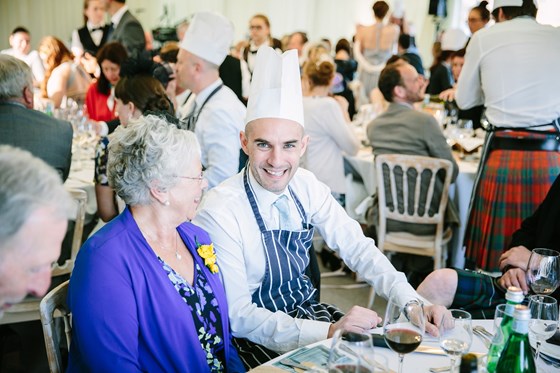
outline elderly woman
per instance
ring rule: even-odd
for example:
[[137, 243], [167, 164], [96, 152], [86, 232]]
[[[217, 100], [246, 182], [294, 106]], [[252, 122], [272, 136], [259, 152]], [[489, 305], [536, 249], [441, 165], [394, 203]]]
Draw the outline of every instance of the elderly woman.
[[127, 208], [86, 242], [79, 252], [69, 288], [68, 303], [73, 315], [72, 342], [68, 372], [102, 371], [189, 372], [236, 372], [245, 371], [231, 342], [226, 300], [219, 273], [219, 263], [207, 233], [189, 222], [193, 217], [207, 183], [202, 174], [199, 146], [193, 133], [179, 129], [159, 116], [149, 115], [132, 121], [127, 127], [120, 127], [113, 133], [109, 148], [110, 155], [108, 167], [110, 183], [117, 193], [127, 203]]
[[39, 54], [45, 66], [45, 77], [42, 83], [41, 88], [42, 96], [52, 100], [56, 108], [64, 106], [64, 98], [70, 98], [79, 101], [83, 101], [91, 81], [89, 74], [78, 64], [74, 62], [74, 56], [66, 47], [62, 41], [52, 36], [46, 36], [41, 41], [39, 47]]

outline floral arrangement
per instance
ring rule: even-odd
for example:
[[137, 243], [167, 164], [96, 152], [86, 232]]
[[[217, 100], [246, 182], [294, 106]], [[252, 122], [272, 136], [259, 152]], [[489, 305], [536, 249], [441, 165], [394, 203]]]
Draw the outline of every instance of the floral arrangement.
[[217, 258], [213, 247], [213, 243], [208, 244], [204, 245], [200, 244], [195, 237], [195, 242], [197, 246], [197, 252], [204, 260], [205, 265], [207, 266], [211, 273], [218, 273], [219, 269], [216, 263]]

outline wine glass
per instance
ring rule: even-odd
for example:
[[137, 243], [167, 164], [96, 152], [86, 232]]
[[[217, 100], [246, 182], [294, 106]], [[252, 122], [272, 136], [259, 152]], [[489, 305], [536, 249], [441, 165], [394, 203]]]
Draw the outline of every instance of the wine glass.
[[548, 295], [553, 293], [558, 287], [560, 283], [559, 275], [560, 269], [560, 253], [553, 250], [542, 248], [535, 248], [532, 251], [529, 261], [526, 278], [529, 285], [534, 293], [542, 295]]
[[401, 306], [396, 297], [391, 297], [387, 305], [383, 328], [385, 340], [390, 349], [399, 354], [399, 373], [403, 372], [402, 371], [404, 355], [413, 351], [419, 346], [422, 341], [425, 329], [425, 315], [422, 300], [414, 299]]
[[550, 296], [542, 295], [533, 295], [529, 297], [529, 302], [528, 306], [531, 312], [531, 319], [529, 323], [529, 337], [534, 340], [536, 345], [535, 352], [535, 361], [537, 361], [539, 356], [541, 343], [554, 335], [558, 326], [558, 305], [556, 299]]
[[439, 331], [439, 338], [440, 346], [451, 359], [451, 373], [458, 371], [458, 365], [461, 355], [468, 352], [472, 343], [472, 319], [471, 314], [463, 310], [451, 309], [443, 316]]
[[370, 333], [358, 333], [339, 329], [334, 333], [331, 348], [329, 354], [328, 365], [329, 373], [367, 373], [374, 372], [375, 363], [372, 337]]

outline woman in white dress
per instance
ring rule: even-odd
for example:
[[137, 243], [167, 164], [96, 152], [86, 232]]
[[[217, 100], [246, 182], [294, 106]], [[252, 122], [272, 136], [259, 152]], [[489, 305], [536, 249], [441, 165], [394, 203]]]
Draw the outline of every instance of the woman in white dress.
[[91, 76], [78, 64], [74, 62], [74, 57], [62, 41], [52, 36], [46, 36], [41, 41], [39, 47], [39, 53], [45, 65], [45, 78], [41, 86], [41, 91], [43, 98], [47, 98], [53, 101], [55, 108], [63, 107], [66, 102], [66, 98], [70, 98], [82, 103], [91, 81]]
[[342, 96], [330, 96], [330, 89], [336, 70], [334, 63], [327, 55], [323, 54], [315, 60], [308, 60], [305, 64], [303, 69], [304, 91], [303, 95], [305, 131], [310, 137], [303, 166], [314, 173], [317, 178], [329, 186], [333, 195], [343, 204], [346, 192], [343, 154], [355, 155], [359, 149], [359, 142], [351, 129], [349, 116], [347, 111], [348, 103]]

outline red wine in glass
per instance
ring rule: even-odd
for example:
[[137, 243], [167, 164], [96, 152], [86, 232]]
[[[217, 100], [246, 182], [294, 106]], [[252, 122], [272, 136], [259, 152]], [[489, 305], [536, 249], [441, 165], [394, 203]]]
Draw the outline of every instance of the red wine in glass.
[[395, 352], [402, 354], [406, 354], [414, 351], [419, 346], [422, 341], [422, 336], [417, 332], [412, 330], [404, 329], [400, 329], [396, 328], [390, 330], [385, 333], [385, 339], [389, 347]]

